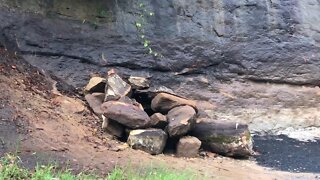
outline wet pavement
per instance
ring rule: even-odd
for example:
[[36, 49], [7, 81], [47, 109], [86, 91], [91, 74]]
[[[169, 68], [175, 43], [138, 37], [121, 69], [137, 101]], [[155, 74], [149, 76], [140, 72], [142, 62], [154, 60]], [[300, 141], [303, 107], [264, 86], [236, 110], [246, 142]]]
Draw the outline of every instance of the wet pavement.
[[278, 170], [294, 172], [320, 173], [320, 140], [312, 142], [311, 141], [305, 142], [296, 140], [288, 137], [284, 135], [278, 136], [253, 136], [255, 146], [255, 150], [261, 154], [256, 157], [256, 162], [260, 165]]

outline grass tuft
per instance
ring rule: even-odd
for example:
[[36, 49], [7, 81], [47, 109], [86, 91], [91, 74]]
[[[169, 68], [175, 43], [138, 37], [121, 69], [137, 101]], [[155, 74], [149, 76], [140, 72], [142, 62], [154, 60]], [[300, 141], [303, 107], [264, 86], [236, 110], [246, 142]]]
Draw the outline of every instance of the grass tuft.
[[18, 157], [11, 154], [8, 154], [0, 159], [0, 180], [51, 180], [55, 179], [60, 180], [116, 180], [194, 180], [199, 179], [194, 173], [187, 171], [176, 171], [169, 168], [165, 166], [159, 166], [153, 167], [152, 165], [148, 167], [143, 167], [133, 168], [133, 166], [129, 166], [124, 168], [115, 167], [113, 171], [105, 178], [100, 178], [94, 175], [89, 175], [82, 173], [75, 175], [68, 169], [62, 170], [57, 170], [57, 166], [51, 165], [43, 166], [38, 164], [35, 168], [33, 172], [19, 166], [19, 164], [21, 161]]

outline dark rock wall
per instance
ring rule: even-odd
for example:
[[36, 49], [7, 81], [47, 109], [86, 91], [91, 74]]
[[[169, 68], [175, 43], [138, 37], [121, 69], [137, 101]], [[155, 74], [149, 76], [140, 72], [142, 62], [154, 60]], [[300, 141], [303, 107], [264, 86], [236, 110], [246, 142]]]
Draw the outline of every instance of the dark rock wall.
[[[16, 15], [9, 16], [3, 9], [1, 15], [1, 33], [9, 40], [18, 42], [19, 48], [25, 54], [37, 54], [43, 56], [54, 56], [69, 59], [74, 59], [100, 66], [119, 66], [136, 70], [145, 69], [153, 71], [162, 71], [194, 73], [202, 73], [219, 78], [242, 78], [257, 81], [262, 81], [297, 84], [310, 84], [319, 85], [320, 67], [320, 2], [316, 0], [301, 1], [295, 0], [163, 0], [143, 0], [139, 1], [127, 0], [111, 0], [105, 1], [97, 0], [91, 1], [87, 0], [81, 1], [77, 0], [61, 1], [54, 0], [38, 1], [34, 0], [16, 1], [2, 0], [1, 4], [28, 12], [35, 12], [50, 17], [46, 18], [30, 15]], [[163, 58], [146, 55], [147, 51], [142, 45], [135, 26], [140, 11], [155, 12], [155, 16], [145, 18], [147, 22], [144, 28], [146, 35], [151, 41], [152, 49], [162, 54]], [[57, 20], [54, 16], [69, 20]], [[141, 9], [140, 3], [145, 4]], [[12, 19], [11, 24], [7, 23]]]

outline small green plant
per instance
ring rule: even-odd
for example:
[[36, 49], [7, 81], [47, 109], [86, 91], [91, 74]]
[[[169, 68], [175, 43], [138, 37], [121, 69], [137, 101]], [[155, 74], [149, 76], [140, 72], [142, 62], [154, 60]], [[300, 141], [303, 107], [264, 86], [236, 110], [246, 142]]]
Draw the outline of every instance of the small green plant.
[[21, 161], [19, 157], [11, 154], [6, 154], [5, 156], [1, 158], [0, 163], [0, 180], [50, 180], [54, 179], [65, 180], [95, 180], [100, 179], [96, 176], [92, 175], [88, 175], [81, 173], [77, 175], [73, 175], [70, 170], [66, 169], [67, 170], [57, 170], [56, 166], [52, 165], [42, 166], [44, 165], [37, 165], [34, 170], [33, 172], [19, 166], [20, 161]]
[[175, 171], [164, 166], [160, 166], [154, 167], [152, 165], [149, 167], [144, 167], [134, 168], [131, 166], [124, 168], [120, 168], [116, 167], [109, 175], [107, 179], [110, 180], [128, 180], [126, 179], [135, 180], [195, 180], [200, 178], [188, 171]]
[[0, 163], [0, 180], [11, 180], [9, 179], [22, 180], [27, 179], [29, 175], [28, 171], [18, 166], [18, 161], [20, 161], [20, 159], [18, 157], [11, 154], [7, 154], [5, 157], [1, 158]]
[[107, 179], [110, 180], [125, 180], [125, 175], [123, 169], [117, 167], [115, 168], [114, 169], [108, 176]]
[[147, 19], [155, 15], [154, 12], [151, 11], [147, 9], [144, 3], [140, 2], [137, 3], [139, 11], [138, 18], [136, 22], [135, 21], [135, 26], [138, 32], [138, 36], [141, 40], [144, 48], [148, 49], [148, 53], [156, 57], [163, 57], [163, 55], [162, 54], [155, 51], [151, 46], [151, 42], [146, 36], [146, 30], [145, 28], [147, 24]]

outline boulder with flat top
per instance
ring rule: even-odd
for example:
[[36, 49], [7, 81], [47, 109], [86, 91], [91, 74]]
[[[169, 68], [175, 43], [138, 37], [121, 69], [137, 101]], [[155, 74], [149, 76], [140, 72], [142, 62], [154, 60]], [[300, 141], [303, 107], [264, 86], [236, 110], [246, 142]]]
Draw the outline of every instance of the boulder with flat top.
[[213, 152], [226, 156], [235, 157], [246, 158], [254, 154], [253, 147], [253, 143], [252, 138], [247, 125], [235, 122], [230, 122], [206, 120], [198, 120], [193, 129], [191, 134], [201, 140], [201, 141], [205, 148]]
[[197, 109], [196, 106], [196, 102], [191, 100], [186, 99], [178, 96], [166, 93], [160, 93], [154, 97], [151, 103], [151, 107], [153, 111], [158, 112], [165, 114], [172, 109], [179, 106], [187, 105], [195, 109]]
[[101, 109], [104, 115], [109, 119], [111, 119], [125, 126], [133, 129], [142, 128], [148, 127], [151, 121], [150, 118], [147, 113], [138, 107], [134, 105], [122, 102], [116, 101], [109, 101], [102, 104]]
[[170, 137], [173, 137], [182, 136], [186, 134], [190, 131], [193, 126], [195, 122], [196, 112], [193, 107], [187, 106], [181, 106], [174, 108], [168, 112], [167, 116], [168, 122], [167, 131]]

